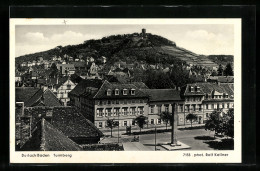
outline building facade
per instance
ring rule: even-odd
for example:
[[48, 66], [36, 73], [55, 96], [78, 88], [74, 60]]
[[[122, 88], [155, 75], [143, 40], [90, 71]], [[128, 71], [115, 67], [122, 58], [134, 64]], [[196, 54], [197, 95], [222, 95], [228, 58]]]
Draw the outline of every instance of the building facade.
[[87, 88], [85, 93], [81, 95], [80, 99], [81, 103], [81, 111], [84, 116], [88, 119], [94, 122], [95, 126], [99, 128], [106, 128], [106, 123], [108, 119], [113, 119], [118, 122], [120, 127], [124, 126], [128, 126], [135, 125], [134, 119], [139, 115], [143, 115], [148, 117], [148, 95], [142, 91], [138, 89], [135, 85], [131, 84], [126, 84], [110, 83], [105, 80], [100, 89], [96, 88], [90, 88], [92, 87]]
[[233, 84], [227, 84], [205, 83], [196, 83], [194, 84], [189, 84], [185, 86], [182, 90], [182, 91], [181, 95], [184, 100], [184, 105], [178, 107], [178, 111], [179, 115], [183, 114], [184, 120], [183, 125], [188, 124], [189, 124], [189, 121], [185, 119], [188, 114], [193, 114], [197, 115], [197, 119], [196, 123], [201, 124], [205, 122], [208, 118], [210, 113], [211, 113], [215, 110], [220, 110], [224, 112], [229, 111], [227, 110], [234, 107], [234, 95], [233, 91], [234, 89]]

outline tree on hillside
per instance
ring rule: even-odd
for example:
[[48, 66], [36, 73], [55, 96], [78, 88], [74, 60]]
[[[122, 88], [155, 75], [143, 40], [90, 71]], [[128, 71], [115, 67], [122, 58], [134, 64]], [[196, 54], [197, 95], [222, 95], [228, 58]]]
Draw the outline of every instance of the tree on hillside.
[[186, 116], [186, 120], [189, 120], [191, 124], [191, 128], [192, 127], [192, 123], [198, 119], [196, 118], [198, 118], [196, 114], [193, 114], [191, 113]]
[[162, 112], [160, 115], [161, 121], [162, 119], [165, 123], [166, 125], [166, 129], [167, 131], [167, 126], [170, 121], [171, 123], [172, 118], [172, 114], [168, 112]]
[[224, 72], [223, 66], [220, 64], [217, 71], [218, 73], [217, 72], [218, 76], [222, 76], [223, 74], [223, 70]]
[[114, 120], [115, 119], [110, 119], [108, 118], [106, 122], [107, 122], [107, 127], [111, 129], [111, 138], [112, 136], [112, 132], [113, 128], [119, 126], [117, 121], [116, 123]]
[[214, 69], [211, 74], [211, 76], [217, 76], [218, 75], [216, 71]]
[[234, 75], [232, 67], [230, 63], [229, 62], [226, 66], [226, 67], [224, 71], [224, 75], [227, 76], [233, 76]]
[[135, 118], [135, 123], [138, 125], [140, 129], [140, 134], [141, 132], [141, 128], [142, 130], [144, 126], [147, 122], [147, 117], [142, 115], [140, 115]]

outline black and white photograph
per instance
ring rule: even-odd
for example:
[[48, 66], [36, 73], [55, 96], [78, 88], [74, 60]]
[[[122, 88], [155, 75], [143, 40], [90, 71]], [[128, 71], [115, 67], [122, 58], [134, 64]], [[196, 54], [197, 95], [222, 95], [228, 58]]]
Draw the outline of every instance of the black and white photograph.
[[[65, 19], [11, 19], [10, 66], [10, 81], [12, 96], [10, 103], [12, 109], [10, 119], [10, 137], [11, 159], [16, 162], [59, 162], [71, 161], [76, 162], [95, 162], [99, 159], [104, 162], [118, 161], [127, 162], [152, 161], [167, 162], [212, 162], [216, 161], [225, 162], [241, 162], [241, 112], [240, 108], [241, 88], [241, 37], [241, 19], [101, 19]], [[168, 154], [163, 158], [156, 158], [162, 154]], [[83, 161], [84, 154], [89, 157]], [[135, 159], [134, 154], [139, 154]], [[202, 161], [206, 157], [212, 157]]]

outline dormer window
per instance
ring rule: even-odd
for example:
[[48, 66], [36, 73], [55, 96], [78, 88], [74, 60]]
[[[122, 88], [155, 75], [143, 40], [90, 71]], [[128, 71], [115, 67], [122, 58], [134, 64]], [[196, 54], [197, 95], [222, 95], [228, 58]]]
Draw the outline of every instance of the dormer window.
[[115, 89], [115, 95], [119, 95], [119, 89]]
[[194, 93], [194, 87], [191, 86], [190, 88], [192, 93], [193, 91]]
[[135, 95], [135, 89], [131, 89], [131, 95]]
[[111, 91], [112, 93], [111, 89], [108, 89], [107, 92], [107, 96], [111, 96]]
[[127, 95], [127, 89], [123, 89], [123, 95]]
[[200, 92], [200, 88], [201, 87], [197, 86], [197, 92]]

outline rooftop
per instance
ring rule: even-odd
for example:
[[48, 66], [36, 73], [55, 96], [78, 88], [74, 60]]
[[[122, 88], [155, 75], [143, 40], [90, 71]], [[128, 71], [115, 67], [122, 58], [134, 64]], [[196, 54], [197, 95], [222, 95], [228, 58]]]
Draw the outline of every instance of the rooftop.
[[180, 91], [172, 89], [145, 89], [141, 90], [143, 91], [149, 95], [149, 100], [152, 101], [180, 101], [182, 100], [180, 96]]
[[27, 150], [34, 151], [78, 151], [83, 149], [80, 146], [70, 139], [60, 131], [58, 130], [51, 124], [43, 118], [36, 124], [36, 129], [32, 133], [32, 137], [22, 146], [21, 150], [24, 151], [29, 151]]

